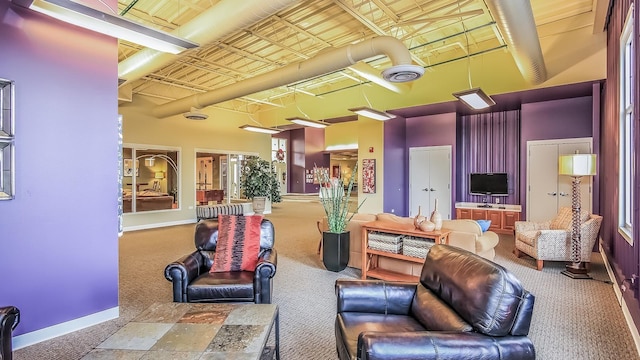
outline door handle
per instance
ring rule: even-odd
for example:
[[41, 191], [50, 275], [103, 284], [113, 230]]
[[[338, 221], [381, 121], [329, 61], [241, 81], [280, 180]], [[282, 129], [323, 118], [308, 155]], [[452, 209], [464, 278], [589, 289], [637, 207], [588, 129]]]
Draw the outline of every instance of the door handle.
[[429, 188], [426, 188], [422, 189], [422, 191], [430, 191], [430, 189]]
[[430, 187], [429, 191], [437, 191], [435, 189], [431, 188]]
[[556, 196], [557, 193], [555, 192], [548, 192], [547, 194], [552, 196]]
[[559, 195], [562, 196], [568, 196], [569, 194], [568, 193], [560, 192]]

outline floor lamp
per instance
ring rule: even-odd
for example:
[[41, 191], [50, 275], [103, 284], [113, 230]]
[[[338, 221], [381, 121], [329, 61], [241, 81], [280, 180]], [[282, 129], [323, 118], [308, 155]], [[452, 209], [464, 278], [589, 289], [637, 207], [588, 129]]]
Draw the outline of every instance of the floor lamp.
[[591, 279], [586, 268], [585, 263], [581, 261], [581, 251], [580, 214], [581, 210], [580, 187], [581, 178], [584, 176], [592, 176], [596, 174], [596, 154], [572, 154], [568, 155], [561, 155], [559, 158], [559, 174], [573, 177], [572, 186], [572, 215], [570, 263], [566, 265], [566, 269], [561, 273], [574, 279]]

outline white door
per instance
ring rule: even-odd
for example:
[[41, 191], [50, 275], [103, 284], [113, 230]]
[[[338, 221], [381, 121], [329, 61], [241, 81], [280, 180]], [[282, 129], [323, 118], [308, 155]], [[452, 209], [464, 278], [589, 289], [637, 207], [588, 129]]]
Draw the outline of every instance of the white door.
[[[553, 218], [562, 206], [571, 206], [572, 182], [572, 177], [558, 174], [558, 157], [565, 154], [582, 153], [591, 153], [591, 138], [579, 138], [575, 139], [567, 139], [536, 141], [527, 142], [528, 151], [527, 172], [527, 221], [545, 221]], [[582, 208], [591, 211], [592, 198], [591, 193], [591, 177], [583, 177], [581, 183], [581, 200]]]
[[421, 215], [429, 217], [435, 206], [436, 198], [438, 201], [438, 210], [443, 219], [451, 219], [451, 146], [435, 146], [433, 147], [410, 148], [409, 171], [409, 216], [415, 216], [418, 212], [418, 207], [420, 207]]

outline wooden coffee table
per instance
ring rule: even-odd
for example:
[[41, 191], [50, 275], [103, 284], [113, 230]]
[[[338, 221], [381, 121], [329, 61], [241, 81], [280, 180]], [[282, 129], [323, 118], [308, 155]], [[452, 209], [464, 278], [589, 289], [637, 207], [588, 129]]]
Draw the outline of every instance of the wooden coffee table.
[[205, 359], [214, 360], [219, 359], [260, 360], [272, 329], [275, 324], [275, 356], [279, 360], [279, 317], [277, 305], [267, 304], [155, 303], [82, 358], [83, 360], [100, 359], [152, 359], [156, 360], [169, 359]]

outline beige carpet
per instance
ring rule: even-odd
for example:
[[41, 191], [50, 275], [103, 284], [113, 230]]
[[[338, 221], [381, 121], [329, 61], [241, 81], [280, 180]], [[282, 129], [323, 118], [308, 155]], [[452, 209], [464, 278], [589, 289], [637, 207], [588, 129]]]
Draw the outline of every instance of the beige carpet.
[[[533, 260], [525, 257], [518, 259], [512, 254], [513, 236], [501, 236], [496, 261], [511, 270], [536, 297], [532, 326], [530, 336], [536, 348], [538, 359], [598, 359], [633, 360], [638, 358], [631, 336], [615, 298], [611, 285], [599, 281], [570, 279], [560, 274], [564, 264], [548, 263], [542, 272], [535, 271]], [[315, 221], [324, 214], [320, 203], [308, 197], [273, 205], [273, 213], [267, 216], [274, 222], [276, 230], [276, 245], [279, 255], [277, 272], [274, 284], [274, 303], [279, 304], [281, 315], [281, 353], [284, 360], [310, 359], [327, 360], [336, 359], [333, 323], [335, 315], [334, 281], [339, 277], [358, 278], [361, 271], [349, 268], [339, 273], [326, 271], [316, 253], [319, 237]], [[155, 301], [172, 301], [170, 283], [164, 279], [163, 271], [166, 264], [193, 250], [193, 224], [173, 227], [126, 233], [120, 240], [120, 318], [16, 351], [14, 358], [18, 360], [53, 359], [78, 359]], [[591, 275], [600, 280], [608, 280], [600, 255], [594, 254]]]

